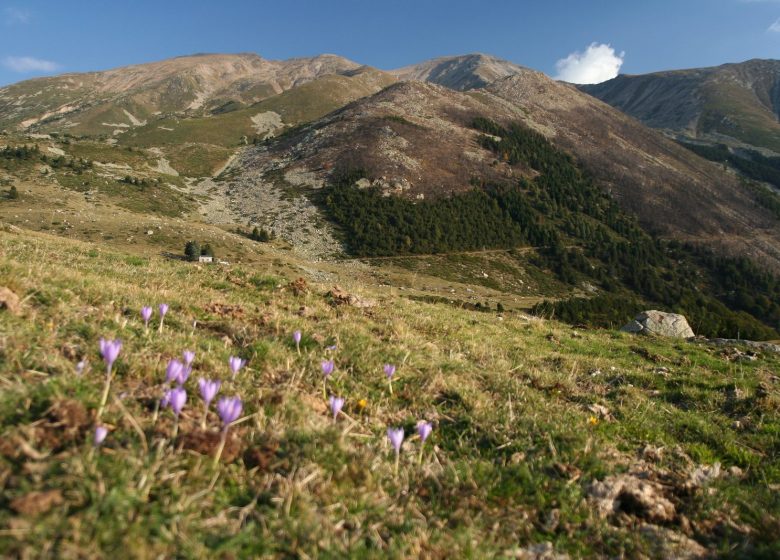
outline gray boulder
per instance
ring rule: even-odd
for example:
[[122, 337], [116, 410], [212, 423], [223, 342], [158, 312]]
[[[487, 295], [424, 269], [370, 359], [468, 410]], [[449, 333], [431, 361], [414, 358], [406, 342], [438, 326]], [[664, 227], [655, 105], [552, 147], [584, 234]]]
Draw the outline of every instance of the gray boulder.
[[691, 338], [695, 336], [685, 317], [678, 314], [668, 313], [655, 310], [650, 310], [638, 314], [634, 320], [630, 323], [621, 328], [621, 331], [649, 335], [654, 335], [675, 338]]

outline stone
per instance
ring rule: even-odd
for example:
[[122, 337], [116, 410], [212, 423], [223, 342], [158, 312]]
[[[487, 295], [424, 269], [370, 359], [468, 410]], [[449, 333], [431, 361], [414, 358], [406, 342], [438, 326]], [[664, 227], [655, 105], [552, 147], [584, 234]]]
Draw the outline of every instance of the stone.
[[19, 315], [21, 312], [21, 306], [19, 298], [13, 291], [6, 287], [0, 287], [0, 310], [6, 310], [13, 315]]
[[706, 558], [710, 556], [706, 548], [694, 540], [682, 534], [671, 529], [650, 524], [645, 524], [640, 527], [639, 533], [642, 537], [649, 542], [656, 557], [661, 558], [672, 558], [682, 560], [693, 560]]
[[338, 286], [334, 286], [326, 295], [326, 296], [334, 306], [343, 305], [347, 305], [359, 308], [368, 308], [373, 307], [377, 304], [376, 301], [353, 294], [347, 292]]
[[693, 338], [695, 335], [685, 317], [681, 315], [654, 310], [639, 313], [634, 320], [630, 323], [621, 328], [621, 331], [639, 334], [660, 336], [674, 338]]

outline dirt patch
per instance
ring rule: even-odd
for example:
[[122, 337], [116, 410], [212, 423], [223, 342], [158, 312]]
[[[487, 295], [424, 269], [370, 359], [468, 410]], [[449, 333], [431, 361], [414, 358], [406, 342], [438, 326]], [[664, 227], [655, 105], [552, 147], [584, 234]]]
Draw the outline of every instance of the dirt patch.
[[50, 490], [48, 491], [32, 492], [12, 500], [10, 505], [13, 510], [22, 515], [35, 516], [45, 513], [64, 502], [62, 494], [59, 490]]
[[247, 468], [257, 468], [261, 471], [266, 471], [273, 462], [276, 456], [279, 446], [278, 442], [268, 442], [261, 445], [249, 448], [243, 455], [243, 461]]
[[234, 319], [243, 318], [245, 314], [244, 308], [238, 305], [233, 305], [218, 303], [211, 303], [206, 305], [205, 310], [209, 313], [223, 317]]
[[[218, 450], [221, 438], [221, 433], [217, 432], [213, 432], [194, 431], [184, 434], [180, 439], [182, 448], [188, 450], [194, 451], [200, 454], [214, 457]], [[238, 457], [242, 449], [242, 442], [239, 435], [229, 432], [220, 460], [224, 463], [231, 463]]]
[[78, 401], [65, 399], [54, 403], [46, 412], [45, 421], [36, 427], [36, 439], [39, 446], [56, 451], [61, 450], [69, 444], [83, 439], [92, 424], [92, 414]]

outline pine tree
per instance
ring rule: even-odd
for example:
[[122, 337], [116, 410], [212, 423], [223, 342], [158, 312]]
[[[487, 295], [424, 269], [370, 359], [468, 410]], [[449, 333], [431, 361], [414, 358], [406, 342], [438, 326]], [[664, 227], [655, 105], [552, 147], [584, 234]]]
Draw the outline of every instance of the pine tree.
[[185, 246], [185, 255], [188, 261], [197, 261], [201, 254], [201, 249], [199, 243], [196, 241], [188, 241]]

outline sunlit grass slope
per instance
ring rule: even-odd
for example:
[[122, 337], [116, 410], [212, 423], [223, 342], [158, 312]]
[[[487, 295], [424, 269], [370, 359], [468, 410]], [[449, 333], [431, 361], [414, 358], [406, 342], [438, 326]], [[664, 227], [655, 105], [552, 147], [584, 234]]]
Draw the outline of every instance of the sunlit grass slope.
[[[780, 530], [780, 425], [777, 356], [753, 355], [706, 345], [637, 338], [610, 331], [576, 331], [557, 323], [484, 313], [378, 295], [366, 286], [342, 285], [347, 292], [376, 300], [374, 307], [334, 306], [326, 285], [301, 286], [251, 267], [204, 267], [118, 253], [96, 245], [25, 232], [1, 232], [0, 237], [0, 283], [21, 298], [19, 313], [0, 309], [0, 555], [4, 557], [100, 558], [105, 557], [356, 557], [395, 558], [525, 557], [532, 546], [547, 547], [574, 557], [694, 557], [708, 551], [726, 556], [776, 557]], [[212, 405], [202, 431], [203, 406], [196, 383], [200, 377], [222, 380], [219, 396], [239, 395], [244, 403], [242, 418], [230, 427], [220, 464], [213, 467], [221, 427]], [[164, 390], [166, 364], [186, 349], [196, 352], [192, 374], [183, 386], [189, 394], [176, 428], [170, 408], [154, 413]], [[97, 344], [101, 337], [122, 339], [105, 412], [96, 418], [106, 375]], [[147, 332], [138, 311], [164, 302], [170, 305], [161, 333], [156, 311]], [[386, 428], [403, 427], [406, 433], [397, 470]], [[345, 408], [334, 422], [322, 392], [346, 398]], [[414, 433], [418, 420], [430, 420], [435, 428], [423, 447]], [[110, 429], [103, 445], [95, 449], [91, 438], [98, 423]], [[230, 355], [248, 360], [234, 379], [227, 365]], [[334, 359], [336, 372], [324, 382], [320, 361]], [[397, 365], [391, 392], [382, 367], [387, 363]], [[641, 493], [609, 490], [618, 485], [644, 484]], [[303, 332], [299, 353], [291, 337], [296, 329]]]

